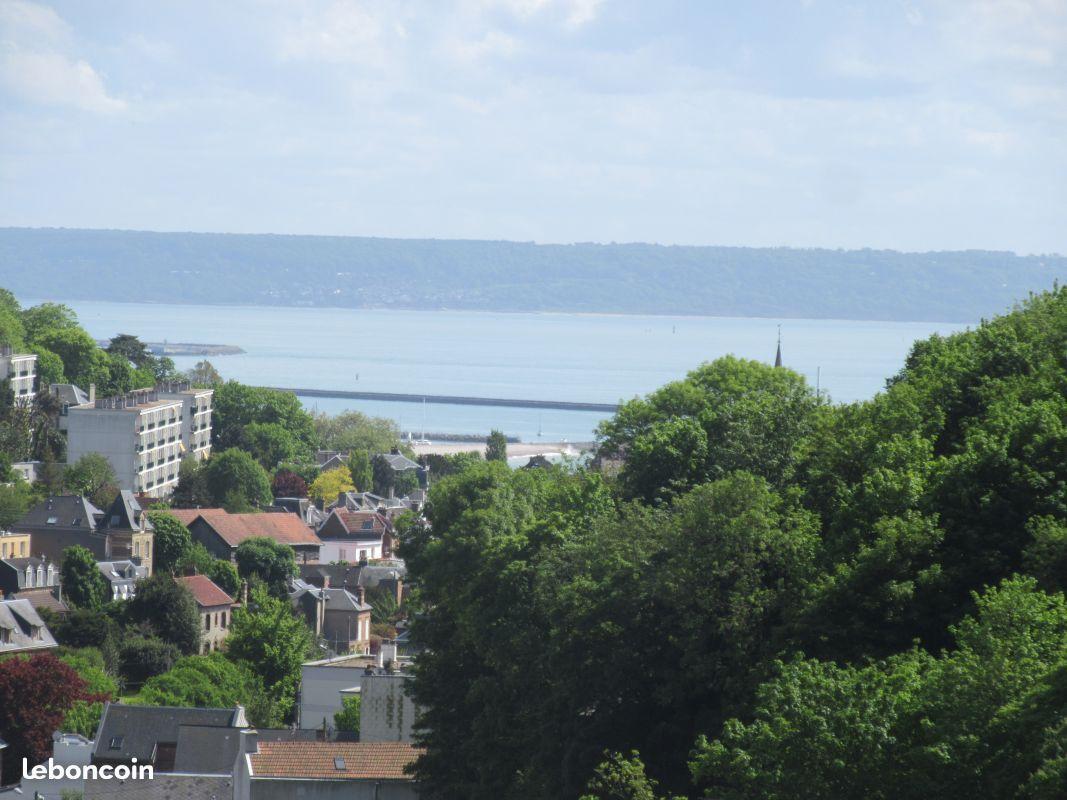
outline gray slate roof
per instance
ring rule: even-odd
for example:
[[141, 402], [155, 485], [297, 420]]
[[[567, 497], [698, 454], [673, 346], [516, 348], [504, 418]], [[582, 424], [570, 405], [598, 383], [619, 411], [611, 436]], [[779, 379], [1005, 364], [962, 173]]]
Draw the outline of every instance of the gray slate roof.
[[79, 405], [88, 403], [88, 394], [74, 384], [65, 383], [67, 384], [50, 384], [50, 392], [57, 397], [61, 403], [69, 405]]
[[144, 512], [131, 491], [123, 489], [119, 494], [108, 510], [106, 517], [106, 525], [109, 529], [118, 530], [128, 530], [141, 531], [143, 520], [145, 530], [155, 530], [151, 522], [143, 516]]
[[[0, 601], [0, 627], [8, 632], [9, 643], [0, 642], [0, 653], [19, 652], [56, 647], [56, 641], [29, 600], [16, 598], [12, 600]], [[35, 628], [39, 629], [39, 637], [34, 639], [33, 632]]]
[[75, 528], [89, 531], [96, 530], [103, 521], [103, 512], [83, 497], [78, 495], [60, 495], [50, 497], [30, 509], [12, 529], [19, 530], [24, 527], [59, 528]]
[[391, 453], [382, 453], [377, 455], [385, 460], [394, 471], [404, 471], [412, 469], [419, 469], [421, 465], [401, 454]]
[[128, 761], [135, 756], [139, 761], [150, 763], [158, 742], [178, 743], [181, 726], [198, 726], [218, 728], [233, 728], [239, 711], [234, 708], [219, 709], [136, 706], [113, 703], [108, 703], [105, 707], [97, 734], [93, 755], [93, 759]]
[[300, 575], [304, 580], [314, 580], [328, 577], [331, 587], [356, 587], [375, 588], [383, 581], [403, 580], [406, 576], [406, 566], [401, 562], [396, 562], [395, 565], [368, 565], [364, 566], [333, 564], [298, 564]]
[[[47, 571], [49, 564], [47, 560], [31, 556], [31, 557], [10, 558], [0, 560], [0, 565], [6, 565], [16, 572], [18, 589], [23, 589], [27, 588], [25, 570], [28, 565], [32, 568], [34, 575], [34, 586], [30, 588], [36, 588], [36, 571], [39, 566], [43, 566], [45, 570], [45, 577], [47, 582]], [[59, 565], [53, 565], [53, 583], [44, 585], [53, 585], [58, 581], [59, 569]]]
[[233, 778], [229, 775], [176, 774], [156, 772], [152, 780], [131, 780], [123, 781], [94, 779], [85, 781], [83, 800], [89, 800], [193, 800], [229, 800], [233, 795]]
[[225, 727], [227, 728], [181, 725], [178, 732], [174, 771], [213, 774], [232, 773], [241, 742], [241, 728]]
[[136, 564], [128, 559], [118, 561], [105, 561], [97, 562], [97, 567], [111, 584], [120, 584], [132, 582], [147, 577], [147, 568]]

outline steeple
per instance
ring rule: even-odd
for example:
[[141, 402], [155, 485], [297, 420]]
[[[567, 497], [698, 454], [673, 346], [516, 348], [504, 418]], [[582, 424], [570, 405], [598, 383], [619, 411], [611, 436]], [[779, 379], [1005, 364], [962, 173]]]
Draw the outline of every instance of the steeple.
[[777, 349], [774, 366], [777, 367], [782, 367], [783, 365], [782, 361], [781, 338], [781, 325], [778, 325], [778, 334]]

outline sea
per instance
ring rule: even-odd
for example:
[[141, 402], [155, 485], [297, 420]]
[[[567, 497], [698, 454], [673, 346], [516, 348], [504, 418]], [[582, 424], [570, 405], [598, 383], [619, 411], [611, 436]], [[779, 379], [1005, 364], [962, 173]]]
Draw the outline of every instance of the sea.
[[[55, 299], [73, 308], [83, 326], [97, 339], [128, 332], [150, 342], [192, 342], [240, 346], [244, 354], [207, 357], [224, 377], [255, 385], [341, 390], [613, 403], [644, 395], [705, 362], [726, 354], [773, 363], [780, 332], [784, 364], [802, 374], [835, 402], [848, 402], [872, 397], [899, 371], [914, 341], [936, 334], [948, 335], [969, 326], [951, 323], [545, 313], [511, 313], [287, 307], [142, 304]], [[609, 414], [599, 412], [318, 398], [301, 398], [307, 408], [333, 414], [349, 409], [396, 420], [402, 431], [417, 437], [438, 433], [483, 435], [496, 428], [524, 442], [591, 442], [597, 426]], [[173, 357], [179, 369], [188, 369], [204, 356]], [[41, 300], [20, 299], [25, 307]]]

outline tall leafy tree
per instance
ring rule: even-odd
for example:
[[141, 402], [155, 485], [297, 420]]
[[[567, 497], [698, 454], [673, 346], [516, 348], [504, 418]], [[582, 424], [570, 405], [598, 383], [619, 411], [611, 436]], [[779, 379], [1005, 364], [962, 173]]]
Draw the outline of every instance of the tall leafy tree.
[[157, 572], [174, 572], [188, 554], [194, 542], [187, 527], [173, 515], [164, 511], [148, 511], [148, 517], [154, 528], [153, 566]]
[[275, 704], [279, 714], [284, 719], [290, 719], [299, 685], [301, 664], [312, 654], [312, 634], [302, 620], [296, 617], [287, 599], [274, 598], [262, 589], [254, 589], [250, 607], [235, 610], [227, 645], [228, 656], [240, 662], [244, 662], [263, 682], [267, 693]]
[[370, 491], [373, 487], [374, 473], [369, 452], [363, 449], [352, 450], [347, 464], [351, 479], [357, 491]]
[[275, 596], [286, 598], [287, 583], [289, 578], [296, 573], [296, 563], [293, 549], [287, 545], [265, 537], [253, 537], [243, 541], [237, 548], [235, 556], [238, 573], [245, 580], [253, 579], [266, 585]]
[[232, 448], [212, 455], [204, 467], [205, 473], [205, 482], [215, 504], [224, 506], [233, 511], [243, 511], [258, 507], [270, 505], [272, 499], [269, 476], [260, 464], [249, 454], [237, 448]]
[[99, 453], [86, 453], [73, 464], [67, 467], [64, 473], [64, 482], [68, 491], [87, 497], [96, 507], [107, 508], [118, 493], [117, 480], [114, 469], [106, 457]]
[[68, 602], [76, 607], [88, 609], [99, 609], [111, 599], [110, 585], [96, 565], [96, 560], [91, 551], [80, 545], [74, 545], [64, 550], [61, 567], [61, 580], [65, 596]]
[[485, 457], [487, 461], [501, 461], [506, 462], [507, 458], [507, 441], [505, 436], [501, 431], [493, 429], [487, 439], [486, 444]]
[[199, 651], [201, 627], [200, 619], [193, 597], [187, 588], [175, 580], [170, 574], [159, 572], [137, 583], [136, 594], [126, 605], [126, 615], [132, 623], [147, 623], [160, 638], [176, 647], [182, 654], [194, 654]]

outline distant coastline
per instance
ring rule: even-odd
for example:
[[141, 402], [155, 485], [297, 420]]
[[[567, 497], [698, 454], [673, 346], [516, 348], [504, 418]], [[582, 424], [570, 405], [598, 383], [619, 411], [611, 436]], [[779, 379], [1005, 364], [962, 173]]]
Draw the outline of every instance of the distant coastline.
[[1026, 256], [990, 251], [899, 252], [884, 250], [840, 250], [604, 244], [545, 245], [519, 242], [452, 240], [411, 240], [351, 237], [0, 228], [0, 278], [18, 297], [55, 297], [58, 287], [71, 300], [222, 306], [546, 314], [640, 315], [714, 318], [813, 319], [860, 321], [972, 322], [1011, 310], [1015, 302], [1067, 278], [1067, 258], [1058, 255]]

